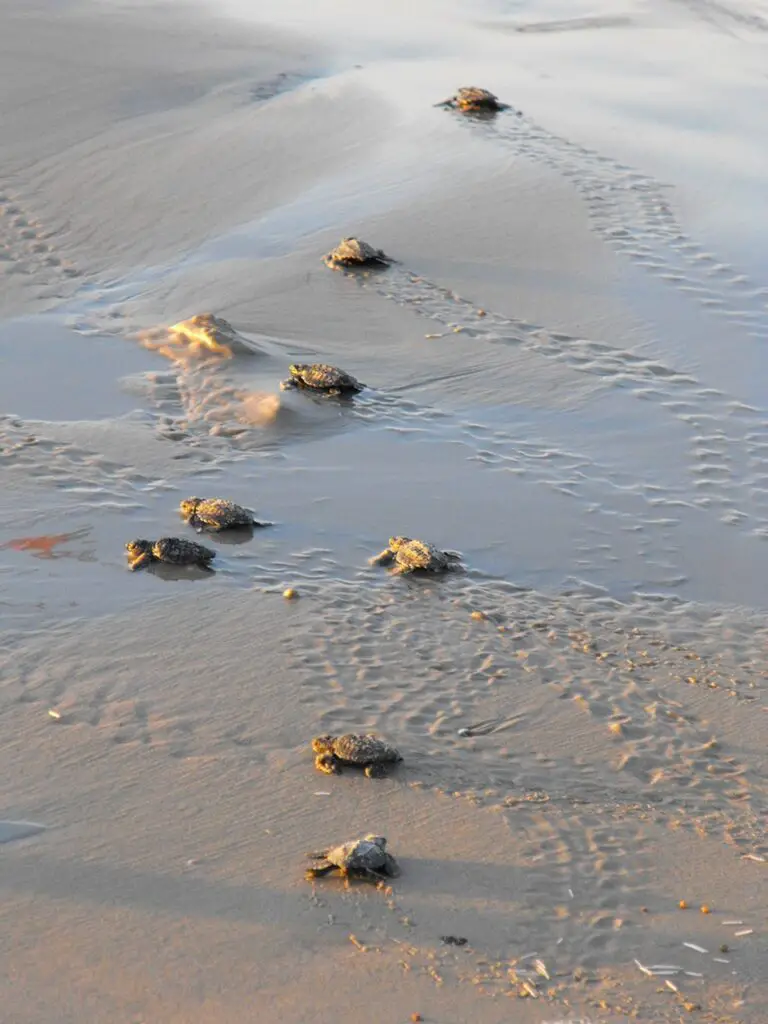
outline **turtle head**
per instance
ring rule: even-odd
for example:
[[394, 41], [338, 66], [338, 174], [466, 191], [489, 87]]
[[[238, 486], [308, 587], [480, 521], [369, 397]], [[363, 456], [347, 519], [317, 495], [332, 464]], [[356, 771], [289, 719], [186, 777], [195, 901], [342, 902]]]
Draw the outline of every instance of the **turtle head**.
[[143, 539], [136, 539], [125, 543], [125, 549], [129, 556], [133, 558], [143, 555], [151, 553], [153, 545], [153, 542]]
[[385, 837], [372, 834], [368, 834], [363, 838], [367, 841], [379, 847], [382, 851], [386, 849], [387, 841]]
[[409, 543], [411, 542], [411, 538], [403, 536], [394, 536], [389, 539], [389, 547], [392, 552], [396, 552]]
[[303, 364], [300, 363], [296, 364], [290, 364], [289, 371], [292, 377], [301, 377], [308, 368], [308, 364]]
[[188, 521], [195, 515], [197, 508], [203, 499], [196, 497], [191, 497], [183, 500], [180, 503], [180, 512], [184, 520]]
[[136, 539], [125, 544], [125, 548], [128, 556], [129, 568], [133, 571], [140, 569], [152, 562], [154, 558], [153, 549], [154, 546], [152, 542], [144, 539]]
[[332, 753], [335, 737], [328, 735], [315, 737], [312, 741], [312, 747], [314, 752], [318, 754]]

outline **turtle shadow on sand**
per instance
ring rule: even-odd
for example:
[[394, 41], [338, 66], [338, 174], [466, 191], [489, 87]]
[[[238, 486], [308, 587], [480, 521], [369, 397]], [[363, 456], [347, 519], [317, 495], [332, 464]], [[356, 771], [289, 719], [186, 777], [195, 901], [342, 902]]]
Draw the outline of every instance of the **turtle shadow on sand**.
[[253, 526], [243, 526], [233, 527], [217, 533], [216, 536], [217, 544], [236, 546], [245, 544], [253, 540], [256, 530]]
[[178, 566], [160, 562], [154, 562], [144, 568], [144, 572], [161, 579], [166, 582], [176, 582], [180, 581], [195, 582], [209, 579], [216, 575], [216, 570], [212, 567], [207, 567], [199, 565]]

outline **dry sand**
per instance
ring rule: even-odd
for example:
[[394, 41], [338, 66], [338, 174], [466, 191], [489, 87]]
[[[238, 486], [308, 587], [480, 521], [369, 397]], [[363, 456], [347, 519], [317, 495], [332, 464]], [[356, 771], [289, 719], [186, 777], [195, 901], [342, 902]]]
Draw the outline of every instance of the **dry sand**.
[[[0, 12], [0, 437], [1, 698], [4, 1018], [17, 1024], [116, 1022], [406, 1022], [414, 1013], [433, 1024], [765, 1020], [768, 895], [765, 621], [768, 521], [764, 184], [768, 163], [763, 124], [768, 6], [755, 0], [625, 3], [392, 3], [385, 10], [287, 0], [274, 9], [242, 0], [214, 4], [7, 1]], [[176, 516], [179, 499], [193, 493], [229, 494], [275, 524], [251, 537], [215, 537], [216, 572], [127, 572], [122, 544], [132, 536], [192, 535]], [[390, 889], [302, 879], [306, 852], [370, 830], [386, 834], [403, 872]], [[405, 763], [387, 780], [316, 775], [308, 742], [315, 733], [380, 731], [403, 751]], [[468, 571], [441, 581], [394, 579], [366, 563], [393, 532], [409, 532], [461, 551]], [[370, 386], [354, 403], [340, 405], [277, 390], [291, 360], [336, 362]], [[208, 309], [232, 323], [243, 341], [230, 357], [181, 346], [164, 328]], [[399, 260], [382, 274], [330, 273], [320, 258], [344, 234], [359, 234]], [[467, 121], [432, 104], [473, 81], [520, 108], [489, 122]]]

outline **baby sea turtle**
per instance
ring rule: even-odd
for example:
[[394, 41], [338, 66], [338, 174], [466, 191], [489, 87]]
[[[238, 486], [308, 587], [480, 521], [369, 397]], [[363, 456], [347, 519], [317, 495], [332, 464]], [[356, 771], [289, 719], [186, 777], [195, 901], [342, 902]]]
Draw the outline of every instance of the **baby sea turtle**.
[[388, 877], [397, 877], [400, 871], [395, 858], [386, 851], [387, 841], [385, 837], [369, 834], [359, 839], [347, 842], [329, 850], [308, 854], [310, 858], [320, 862], [306, 870], [306, 878], [310, 880], [323, 876], [337, 869], [344, 878], [358, 877], [377, 882]]
[[494, 112], [509, 109], [509, 105], [501, 103], [495, 95], [486, 89], [475, 87], [463, 87], [458, 89], [455, 95], [437, 105], [439, 106], [449, 107], [467, 112]]
[[452, 570], [460, 560], [460, 556], [457, 552], [443, 551], [431, 543], [402, 536], [390, 537], [388, 548], [370, 560], [370, 564], [385, 565], [395, 562], [391, 570], [392, 574], [402, 574], [415, 571], [442, 572]]
[[139, 539], [128, 542], [125, 546], [128, 556], [130, 569], [134, 571], [156, 561], [179, 566], [194, 565], [209, 569], [210, 562], [215, 558], [215, 551], [195, 542], [179, 538], [166, 538], [154, 541]]
[[313, 738], [312, 745], [315, 755], [315, 768], [328, 774], [340, 774], [344, 766], [353, 766], [363, 768], [367, 777], [383, 777], [394, 763], [401, 761], [402, 757], [396, 749], [382, 740], [371, 734], [346, 734], [341, 736], [326, 735]]
[[341, 240], [340, 244], [324, 257], [324, 262], [333, 269], [340, 267], [387, 266], [394, 261], [381, 250], [376, 249], [364, 241], [350, 236]]
[[257, 521], [252, 512], [228, 499], [191, 497], [180, 501], [180, 513], [183, 519], [200, 532], [204, 530], [217, 531], [232, 529], [267, 526], [269, 523]]
[[340, 369], [326, 364], [319, 363], [315, 364], [290, 364], [289, 369], [291, 377], [281, 382], [280, 386], [282, 390], [301, 388], [321, 392], [330, 396], [349, 395], [361, 391], [366, 386], [347, 373]]

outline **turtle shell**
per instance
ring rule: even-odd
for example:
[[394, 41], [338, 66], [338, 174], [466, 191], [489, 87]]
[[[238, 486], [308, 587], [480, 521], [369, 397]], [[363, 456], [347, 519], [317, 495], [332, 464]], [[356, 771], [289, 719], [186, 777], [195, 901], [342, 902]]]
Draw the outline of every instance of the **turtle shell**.
[[367, 764], [395, 762], [401, 760], [401, 756], [396, 749], [374, 735], [370, 734], [346, 734], [333, 739], [332, 744], [333, 754], [342, 761], [352, 764], [366, 765]]
[[337, 247], [327, 254], [325, 261], [331, 265], [344, 265], [348, 266], [372, 264], [389, 264], [391, 261], [382, 250], [376, 249], [365, 241], [352, 237], [343, 238]]
[[198, 499], [183, 500], [180, 507], [181, 512], [186, 521], [194, 520], [212, 529], [227, 529], [252, 525], [254, 521], [253, 515], [250, 511], [228, 499], [218, 498], [208, 498]]
[[318, 363], [316, 364], [293, 364], [290, 369], [292, 377], [304, 386], [318, 390], [361, 391], [364, 386], [349, 374], [342, 370], [327, 364]]
[[158, 539], [152, 546], [152, 553], [155, 559], [166, 563], [178, 565], [192, 565], [197, 564], [206, 565], [215, 558], [215, 551], [195, 542], [180, 538], [171, 538], [167, 537]]
[[395, 553], [396, 563], [414, 570], [438, 570], [447, 567], [448, 560], [443, 552], [433, 544], [421, 540], [408, 538], [393, 538], [389, 543]]
[[502, 106], [495, 95], [489, 91], [485, 89], [477, 87], [463, 87], [458, 89], [453, 101], [459, 109], [500, 110]]
[[386, 850], [386, 838], [378, 836], [370, 835], [363, 838], [341, 844], [327, 852], [326, 857], [329, 862], [352, 873], [369, 871], [380, 872], [394, 862]]

